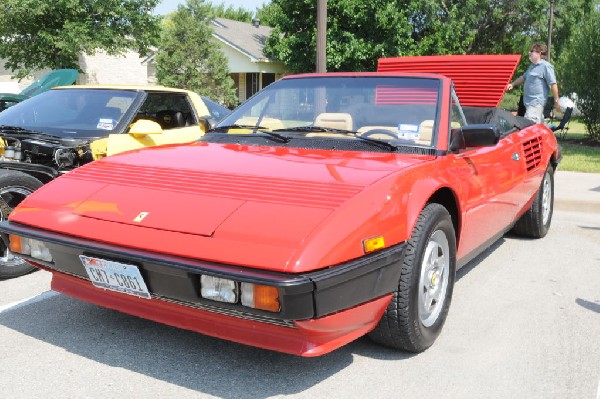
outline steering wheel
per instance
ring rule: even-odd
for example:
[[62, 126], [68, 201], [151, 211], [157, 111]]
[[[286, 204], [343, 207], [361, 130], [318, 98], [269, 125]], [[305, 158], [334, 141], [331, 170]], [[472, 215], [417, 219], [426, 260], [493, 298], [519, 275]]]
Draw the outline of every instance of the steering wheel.
[[362, 137], [367, 137], [378, 134], [382, 134], [390, 137], [394, 139], [398, 139], [398, 136], [389, 130], [385, 129], [377, 128], [378, 129], [374, 129], [368, 130], [361, 134]]
[[389, 130], [380, 128], [377, 128], [366, 131], [362, 134], [360, 136], [365, 138], [374, 135], [378, 134], [382, 134], [388, 136], [394, 140], [389, 142], [396, 145], [400, 145], [404, 144], [409, 145], [414, 145], [416, 141], [409, 139], [403, 138], [399, 138], [396, 134]]

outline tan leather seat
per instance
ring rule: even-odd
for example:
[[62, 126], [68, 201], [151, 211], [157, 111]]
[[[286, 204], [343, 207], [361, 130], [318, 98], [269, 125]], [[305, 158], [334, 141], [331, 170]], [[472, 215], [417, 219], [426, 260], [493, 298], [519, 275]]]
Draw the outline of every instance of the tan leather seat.
[[434, 120], [425, 120], [420, 123], [419, 128], [419, 138], [418, 143], [424, 145], [431, 145], [432, 138], [433, 134], [434, 124]]
[[352, 131], [353, 129], [353, 123], [352, 116], [347, 113], [321, 113], [315, 118], [314, 126], [324, 127], [329, 128], [336, 129], [340, 129]]

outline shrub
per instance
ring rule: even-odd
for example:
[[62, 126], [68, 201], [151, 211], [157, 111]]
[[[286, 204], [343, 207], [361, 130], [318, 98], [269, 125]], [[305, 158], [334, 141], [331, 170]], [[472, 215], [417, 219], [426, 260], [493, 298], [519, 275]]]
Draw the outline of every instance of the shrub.
[[563, 78], [563, 92], [576, 93], [577, 105], [581, 113], [581, 117], [589, 135], [594, 139], [600, 139], [600, 72], [600, 53], [597, 48], [600, 41], [600, 11], [596, 9], [590, 13], [588, 20], [582, 22], [572, 36], [570, 42], [563, 50], [560, 61], [560, 73]]
[[515, 91], [506, 92], [499, 106], [499, 108], [511, 111], [517, 111], [518, 109], [519, 99], [521, 94], [521, 90], [513, 90]]

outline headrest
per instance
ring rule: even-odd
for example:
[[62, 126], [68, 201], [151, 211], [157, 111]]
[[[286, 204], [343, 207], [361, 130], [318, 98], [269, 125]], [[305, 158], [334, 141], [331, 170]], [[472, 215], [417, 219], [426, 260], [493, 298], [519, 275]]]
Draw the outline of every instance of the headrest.
[[347, 113], [320, 113], [316, 118], [314, 124], [316, 126], [330, 128], [335, 129], [339, 129], [353, 131], [353, 125], [352, 116]]
[[434, 120], [425, 120], [420, 123], [419, 128], [419, 140], [422, 141], [427, 141], [431, 142], [433, 134], [434, 124]]

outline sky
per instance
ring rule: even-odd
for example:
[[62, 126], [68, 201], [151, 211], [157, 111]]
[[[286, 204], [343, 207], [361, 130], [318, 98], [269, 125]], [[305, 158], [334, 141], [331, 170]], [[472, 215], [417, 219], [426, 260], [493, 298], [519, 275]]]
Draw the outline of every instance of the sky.
[[[223, 4], [227, 7], [232, 5], [235, 9], [241, 7], [248, 10], [254, 11], [263, 4], [267, 0], [210, 0], [213, 4], [218, 5]], [[176, 10], [179, 4], [185, 4], [185, 0], [162, 0], [162, 2], [156, 7], [155, 12], [156, 15], [163, 15], [171, 12]]]

